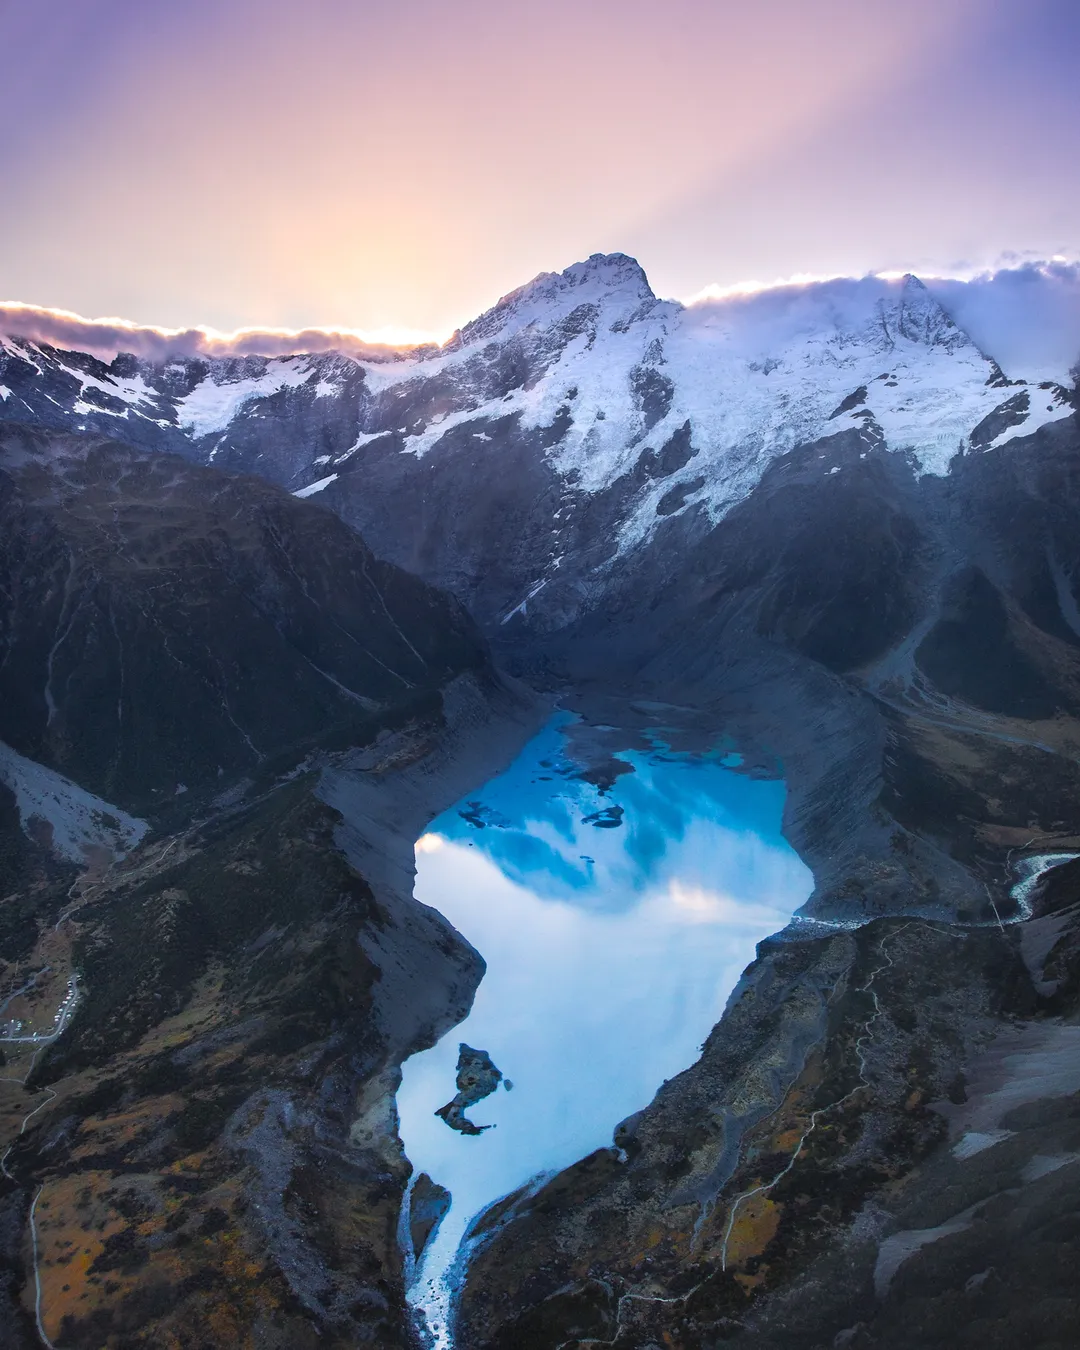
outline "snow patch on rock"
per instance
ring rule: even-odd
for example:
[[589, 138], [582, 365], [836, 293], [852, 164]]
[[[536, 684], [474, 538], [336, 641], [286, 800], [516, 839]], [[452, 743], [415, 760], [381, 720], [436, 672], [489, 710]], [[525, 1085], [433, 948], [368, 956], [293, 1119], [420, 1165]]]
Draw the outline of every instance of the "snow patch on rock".
[[333, 473], [314, 482], [301, 489], [300, 489], [291, 494], [298, 498], [307, 498], [321, 491], [338, 478], [338, 473]]
[[213, 371], [205, 376], [189, 394], [177, 400], [177, 416], [180, 426], [197, 437], [224, 430], [247, 403], [258, 398], [265, 398], [286, 388], [294, 388], [307, 382], [312, 376], [314, 362], [308, 356], [269, 359], [262, 373], [257, 376], [219, 383], [215, 380]]
[[146, 823], [80, 787], [59, 773], [21, 755], [0, 741], [0, 778], [14, 794], [22, 828], [30, 837], [47, 843], [53, 853], [68, 861], [84, 863], [92, 849], [104, 847], [117, 856], [122, 856], [136, 846], [149, 829]]

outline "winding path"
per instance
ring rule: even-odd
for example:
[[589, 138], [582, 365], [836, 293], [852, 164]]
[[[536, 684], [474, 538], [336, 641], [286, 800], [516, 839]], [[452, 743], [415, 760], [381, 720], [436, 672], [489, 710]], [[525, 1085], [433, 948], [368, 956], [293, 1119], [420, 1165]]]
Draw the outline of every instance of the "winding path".
[[[42, 1294], [36, 1215], [36, 1207], [44, 1186], [39, 1184], [30, 1208], [29, 1221], [35, 1290], [35, 1320], [39, 1338], [48, 1350], [58, 1350], [44, 1329], [41, 1310]], [[17, 1184], [17, 1179], [7, 1167], [7, 1161], [19, 1138], [23, 1136], [30, 1121], [58, 1096], [52, 1088], [46, 1086], [43, 1090], [48, 1096], [24, 1116], [18, 1134], [0, 1157], [0, 1172], [7, 1179]], [[33, 1071], [38, 1056], [44, 1046], [44, 1041], [33, 1053], [25, 1076], [21, 1079], [10, 1077], [0, 1078], [0, 1082], [12, 1082], [24, 1087]], [[68, 1007], [68, 1016], [47, 1039], [50, 1043], [61, 1034], [74, 1007], [69, 995], [62, 1007]]]
[[[25, 1088], [42, 1050], [57, 1040], [68, 1027], [79, 1000], [79, 981], [77, 972], [73, 972], [68, 981], [65, 997], [54, 1017], [54, 1026], [52, 1032], [18, 1036], [0, 1037], [0, 1047], [6, 1044], [33, 1044], [35, 1048], [24, 1076], [20, 1078], [9, 1076], [0, 1077], [0, 1082], [12, 1083]], [[29, 1212], [29, 1223], [35, 1291], [35, 1322], [39, 1338], [47, 1350], [58, 1350], [44, 1328], [42, 1317], [42, 1289], [36, 1211], [36, 1207], [44, 1187], [40, 1184], [34, 1195]], [[18, 1133], [0, 1157], [0, 1175], [18, 1185], [18, 1180], [7, 1166], [8, 1158], [35, 1116], [56, 1099], [57, 1093], [49, 1086], [40, 1089], [45, 1095], [43, 1100], [23, 1117]], [[43, 972], [38, 972], [25, 984], [9, 996], [0, 1009], [6, 1008], [14, 998], [34, 987]]]
[[[740, 1208], [743, 1202], [773, 1189], [793, 1168], [820, 1119], [834, 1110], [839, 1109], [870, 1084], [867, 1075], [867, 1047], [872, 1037], [872, 1027], [883, 1011], [873, 986], [878, 976], [896, 964], [886, 950], [887, 937], [881, 944], [880, 954], [884, 959], [883, 963], [875, 968], [867, 981], [858, 991], [870, 994], [875, 1008], [864, 1024], [862, 1032], [855, 1042], [855, 1051], [859, 1066], [859, 1080], [855, 1086], [835, 1101], [814, 1111], [787, 1164], [771, 1181], [752, 1188], [738, 1195], [732, 1203], [721, 1250], [721, 1268], [726, 1272], [729, 1240]], [[912, 924], [906, 924], [888, 936], [896, 938]]]

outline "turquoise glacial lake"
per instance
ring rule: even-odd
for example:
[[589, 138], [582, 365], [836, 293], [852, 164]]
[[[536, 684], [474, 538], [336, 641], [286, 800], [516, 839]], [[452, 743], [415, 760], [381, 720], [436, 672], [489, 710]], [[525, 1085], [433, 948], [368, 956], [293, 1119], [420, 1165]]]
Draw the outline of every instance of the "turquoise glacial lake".
[[[425, 1172], [452, 1194], [450, 1209], [412, 1274], [409, 1298], [438, 1350], [450, 1348], [453, 1287], [463, 1268], [469, 1224], [494, 1201], [611, 1143], [614, 1126], [649, 1102], [661, 1084], [693, 1063], [761, 939], [783, 928], [812, 890], [812, 875], [781, 835], [785, 785], [738, 772], [738, 755], [629, 751], [617, 758], [628, 767], [605, 793], [586, 780], [567, 756], [564, 714], [529, 743], [509, 769], [435, 820], [416, 845], [416, 898], [440, 911], [483, 956], [488, 966], [469, 1016], [432, 1048], [407, 1060], [397, 1100], [403, 1144], [416, 1174]], [[465, 1113], [484, 1132], [470, 1136], [453, 1131], [435, 1112], [454, 1097], [459, 1046], [462, 1042], [489, 1055], [513, 1088], [503, 1085]]]

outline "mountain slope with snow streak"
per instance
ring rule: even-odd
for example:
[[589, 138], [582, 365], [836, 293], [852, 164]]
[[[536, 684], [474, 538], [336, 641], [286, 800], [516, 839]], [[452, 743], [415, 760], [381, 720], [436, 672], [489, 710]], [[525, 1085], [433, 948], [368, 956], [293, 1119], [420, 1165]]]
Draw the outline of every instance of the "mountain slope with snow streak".
[[[656, 298], [636, 260], [613, 253], [535, 278], [454, 335], [445, 346], [387, 353], [386, 360], [358, 360], [339, 354], [144, 361], [121, 355], [111, 363], [7, 338], [0, 354], [2, 417], [46, 426], [106, 433], [148, 448], [170, 450], [229, 471], [257, 473], [331, 508], [364, 533], [379, 553], [457, 591], [490, 624], [515, 614], [554, 579], [574, 575], [576, 591], [594, 592], [602, 577], [674, 516], [713, 526], [749, 495], [778, 457], [817, 441], [821, 475], [844, 472], [828, 447], [830, 438], [854, 430], [866, 454], [887, 449], [909, 459], [916, 474], [946, 476], [959, 457], [997, 447], [1072, 415], [1072, 393], [1059, 383], [1016, 381], [970, 339], [917, 277], [869, 277], [787, 286], [685, 306]], [[482, 579], [498, 561], [506, 583], [487, 596]], [[491, 536], [490, 548], [465, 535]]]
[[[0, 378], [4, 415], [19, 421], [46, 402], [91, 430], [129, 431], [141, 422], [184, 433], [198, 457], [227, 461], [240, 422], [292, 411], [290, 401], [356, 420], [356, 436], [335, 462], [348, 460], [378, 436], [401, 436], [401, 449], [420, 455], [430, 452], [457, 426], [519, 415], [523, 429], [553, 426], [564, 406], [571, 412], [549, 458], [585, 490], [597, 490], [690, 419], [695, 442], [713, 471], [703, 497], [719, 511], [763, 458], [824, 433], [840, 402], [865, 385], [864, 413], [872, 413], [891, 449], [912, 450], [924, 472], [942, 473], [988, 415], [1018, 399], [992, 358], [978, 349], [918, 279], [867, 277], [784, 287], [687, 306], [656, 299], [640, 266], [632, 258], [599, 254], [558, 274], [542, 274], [454, 335], [443, 348], [423, 347], [377, 363], [334, 354], [277, 357], [181, 358], [155, 363], [121, 355], [110, 364], [14, 338], [0, 338]], [[1007, 434], [1026, 434], [1070, 411], [1061, 386], [1016, 383], [1030, 401]], [[293, 477], [322, 462], [311, 445], [296, 444]]]
[[[996, 438], [999, 443], [1071, 413], [1068, 396], [1060, 386], [1013, 388], [992, 359], [979, 351], [915, 277], [892, 282], [872, 278], [689, 308], [655, 300], [635, 263], [602, 259], [530, 285], [475, 323], [440, 355], [378, 373], [396, 378], [375, 399], [384, 431], [402, 436], [402, 449], [421, 456], [435, 451], [453, 428], [516, 416], [523, 431], [553, 427], [563, 414], [567, 426], [547, 454], [552, 464], [582, 492], [602, 491], [647, 454], [657, 454], [688, 422], [693, 461], [643, 494], [626, 526], [627, 543], [646, 535], [660, 499], [675, 483], [706, 478], [684, 501], [702, 501], [714, 521], [749, 490], [775, 455], [849, 426], [872, 427], [890, 448], [913, 453], [922, 472], [945, 474], [954, 455], [983, 445], [978, 430], [994, 413], [1016, 412]], [[446, 386], [443, 403], [431, 416], [395, 431], [387, 416], [395, 401], [432, 384]], [[504, 392], [493, 377], [510, 364], [525, 377]], [[369, 443], [372, 427], [342, 459], [347, 460]]]

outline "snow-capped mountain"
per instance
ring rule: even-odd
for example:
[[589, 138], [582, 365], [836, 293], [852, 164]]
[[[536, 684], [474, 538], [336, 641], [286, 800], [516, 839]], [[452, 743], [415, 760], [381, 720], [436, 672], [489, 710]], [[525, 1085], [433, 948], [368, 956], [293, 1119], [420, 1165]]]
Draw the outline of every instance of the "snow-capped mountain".
[[994, 448], [1072, 414], [1071, 394], [1060, 385], [1013, 380], [961, 330], [917, 278], [841, 280], [690, 306], [657, 299], [635, 260], [619, 254], [595, 256], [558, 274], [542, 274], [462, 329], [442, 348], [426, 347], [366, 362], [339, 355], [143, 361], [120, 355], [112, 363], [6, 338], [0, 358], [2, 416], [39, 425], [103, 432], [149, 448], [168, 449], [228, 471], [258, 472], [303, 496], [317, 495], [369, 538], [376, 550], [460, 592], [490, 625], [542, 607], [556, 626], [579, 609], [582, 589], [594, 591], [616, 562], [651, 538], [671, 517], [688, 517], [694, 531], [716, 524], [760, 482], [770, 464], [796, 447], [818, 442], [821, 475], [842, 473], [829, 440], [856, 431], [863, 456], [886, 451], [904, 455], [919, 475], [946, 475], [958, 456]]
[[712, 468], [699, 495], [715, 514], [743, 494], [763, 461], [794, 444], [855, 423], [875, 421], [890, 448], [913, 451], [923, 472], [944, 473], [956, 452], [989, 444], [985, 419], [996, 411], [1007, 419], [996, 440], [1026, 433], [1071, 411], [1061, 386], [1008, 380], [990, 355], [980, 352], [916, 277], [845, 279], [689, 306], [656, 299], [636, 261], [619, 254], [595, 256], [559, 274], [542, 274], [455, 334], [443, 348], [423, 347], [375, 362], [337, 355], [174, 359], [153, 363], [122, 354], [108, 365], [86, 354], [57, 351], [22, 339], [0, 338], [0, 398], [6, 418], [41, 421], [46, 417], [124, 438], [192, 444], [195, 456], [229, 467], [244, 456], [244, 425], [276, 415], [320, 423], [324, 431], [355, 420], [357, 434], [342, 452], [318, 455], [321, 445], [295, 444], [289, 478], [296, 481], [314, 467], [339, 471], [378, 438], [400, 436], [403, 451], [425, 456], [462, 425], [517, 420], [522, 430], [557, 429], [547, 457], [583, 491], [599, 490], [690, 422], [698, 469]]

